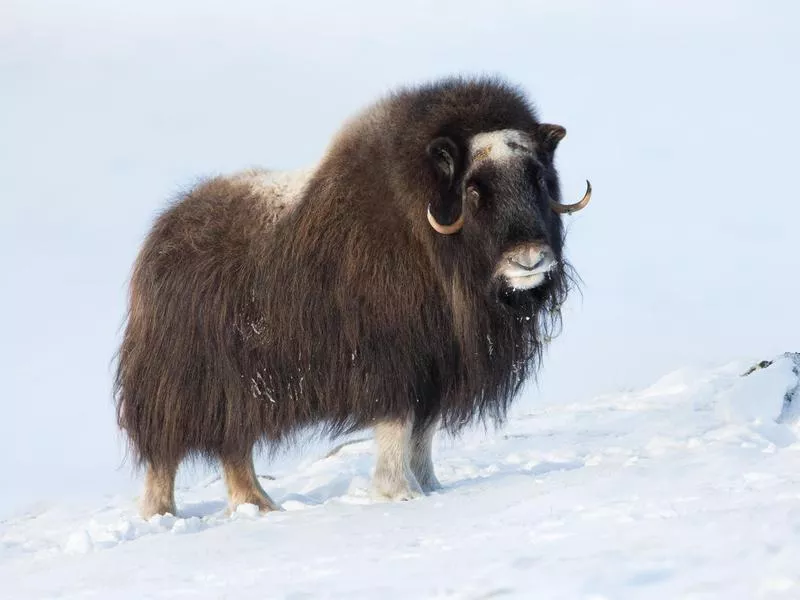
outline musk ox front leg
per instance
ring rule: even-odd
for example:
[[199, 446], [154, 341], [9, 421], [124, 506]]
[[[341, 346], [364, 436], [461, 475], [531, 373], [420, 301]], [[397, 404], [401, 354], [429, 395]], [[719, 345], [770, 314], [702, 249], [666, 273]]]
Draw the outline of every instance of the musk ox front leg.
[[427, 493], [440, 490], [442, 487], [435, 474], [432, 458], [432, 444], [434, 435], [438, 425], [438, 419], [425, 422], [415, 422], [412, 432], [411, 443], [411, 468], [423, 492]]
[[264, 490], [258, 481], [255, 471], [251, 450], [245, 453], [222, 457], [224, 476], [228, 492], [230, 512], [234, 512], [240, 504], [254, 504], [263, 512], [275, 510], [280, 510], [279, 505], [274, 502]]
[[376, 467], [373, 479], [373, 490], [377, 495], [393, 500], [408, 500], [424, 495], [411, 467], [411, 449], [412, 421], [408, 419], [400, 421], [385, 421], [375, 426], [375, 438], [377, 445], [377, 456]]

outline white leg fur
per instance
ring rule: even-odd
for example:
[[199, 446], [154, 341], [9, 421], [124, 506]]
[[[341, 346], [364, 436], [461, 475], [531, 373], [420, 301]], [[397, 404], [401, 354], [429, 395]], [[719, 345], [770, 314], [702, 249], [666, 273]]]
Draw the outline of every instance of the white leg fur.
[[410, 420], [407, 421], [389, 421], [378, 424], [375, 428], [375, 438], [377, 445], [377, 456], [376, 467], [373, 479], [373, 490], [377, 495], [394, 500], [408, 500], [424, 495], [411, 467], [411, 439], [412, 425]]
[[433, 438], [437, 428], [438, 420], [436, 420], [424, 427], [415, 427], [412, 432], [411, 445], [411, 468], [421, 488], [425, 493], [440, 490], [442, 487], [435, 474], [432, 458], [432, 446]]

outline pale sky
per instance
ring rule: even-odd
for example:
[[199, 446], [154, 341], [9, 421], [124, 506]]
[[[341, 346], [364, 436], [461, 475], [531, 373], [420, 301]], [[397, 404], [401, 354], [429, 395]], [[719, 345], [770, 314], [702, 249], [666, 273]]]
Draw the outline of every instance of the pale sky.
[[126, 277], [147, 229], [168, 198], [202, 176], [252, 166], [293, 169], [314, 163], [344, 118], [393, 87], [451, 74], [499, 74], [528, 91], [543, 120], [564, 125], [569, 133], [559, 148], [558, 163], [566, 199], [579, 197], [587, 177], [595, 187], [591, 206], [567, 221], [568, 254], [585, 284], [568, 306], [563, 333], [550, 350], [537, 386], [528, 390], [520, 407], [545, 395], [569, 402], [645, 384], [680, 366], [723, 363], [743, 356], [765, 357], [800, 348], [797, 169], [800, 132], [797, 36], [800, 8], [793, 2], [722, 1], [534, 2], [401, 2], [388, 8], [375, 2], [122, 2], [78, 0], [71, 3], [5, 0], [0, 8], [0, 368], [1, 377], [0, 470], [5, 476], [6, 503], [71, 493], [81, 486], [110, 488], [129, 479], [113, 417], [111, 364], [124, 314]]

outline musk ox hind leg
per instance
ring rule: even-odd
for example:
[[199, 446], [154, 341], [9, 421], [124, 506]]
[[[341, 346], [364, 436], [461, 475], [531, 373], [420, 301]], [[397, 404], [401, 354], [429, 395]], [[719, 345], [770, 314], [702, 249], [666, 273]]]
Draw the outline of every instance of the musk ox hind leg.
[[427, 493], [440, 490], [442, 487], [435, 474], [432, 458], [432, 441], [438, 425], [438, 418], [425, 422], [415, 422], [411, 437], [411, 468], [423, 492]]
[[221, 458], [228, 494], [230, 511], [234, 512], [240, 504], [251, 504], [256, 505], [262, 513], [274, 510], [280, 510], [279, 505], [273, 501], [261, 486], [257, 478], [253, 461], [252, 450], [245, 453], [225, 456]]
[[411, 445], [412, 423], [410, 419], [396, 421], [385, 421], [375, 425], [375, 438], [377, 446], [377, 456], [375, 472], [373, 478], [373, 491], [376, 495], [393, 500], [408, 500], [424, 495], [411, 467]]
[[162, 514], [176, 514], [176, 510], [174, 498], [174, 483], [177, 472], [177, 465], [163, 465], [149, 464], [145, 476], [145, 490], [140, 502], [140, 514], [144, 519], [148, 519], [155, 515]]

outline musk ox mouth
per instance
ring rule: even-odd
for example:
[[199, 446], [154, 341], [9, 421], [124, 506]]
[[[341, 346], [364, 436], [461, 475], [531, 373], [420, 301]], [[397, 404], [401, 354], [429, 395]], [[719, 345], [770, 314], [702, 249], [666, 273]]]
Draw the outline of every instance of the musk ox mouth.
[[495, 276], [502, 278], [510, 289], [527, 290], [539, 286], [546, 280], [548, 272], [555, 267], [557, 263], [554, 253], [549, 246], [542, 244], [529, 244], [522, 246], [518, 246], [504, 253], [495, 272]]

